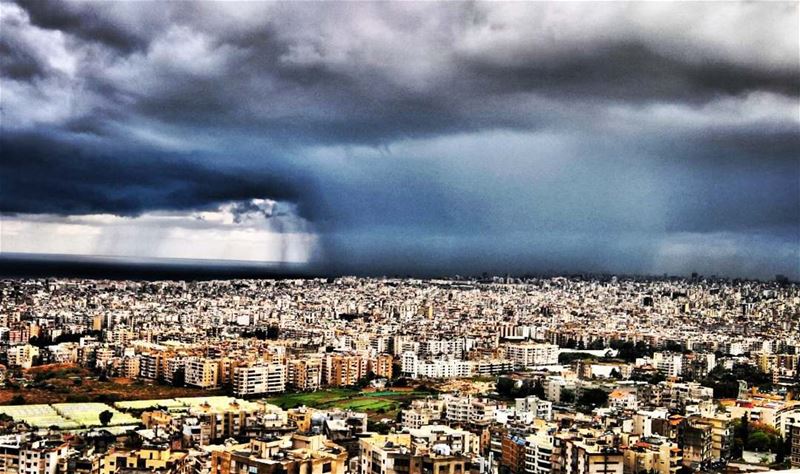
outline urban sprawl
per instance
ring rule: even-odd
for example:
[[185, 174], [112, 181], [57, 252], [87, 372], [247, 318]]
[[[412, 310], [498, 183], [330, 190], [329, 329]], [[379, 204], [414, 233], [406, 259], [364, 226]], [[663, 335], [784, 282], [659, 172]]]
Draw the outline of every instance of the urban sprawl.
[[800, 467], [800, 377], [800, 287], [783, 279], [771, 282], [708, 279], [693, 278], [498, 278], [435, 280], [344, 278], [335, 279], [157, 282], [60, 279], [19, 279], [0, 282], [0, 474], [132, 474], [136, 473], [279, 474], [671, 474], [694, 472], [759, 472]]

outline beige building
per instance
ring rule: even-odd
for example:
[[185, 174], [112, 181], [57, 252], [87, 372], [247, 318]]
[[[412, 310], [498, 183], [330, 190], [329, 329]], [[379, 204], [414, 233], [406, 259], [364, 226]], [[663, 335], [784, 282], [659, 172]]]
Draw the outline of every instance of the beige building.
[[322, 381], [323, 362], [321, 358], [309, 358], [307, 359], [294, 359], [287, 362], [287, 376], [286, 383], [298, 390], [316, 390], [320, 388]]
[[360, 474], [420, 474], [424, 473], [447, 474], [465, 474], [469, 458], [461, 454], [454, 453], [451, 447], [446, 444], [442, 443], [429, 447], [415, 445], [412, 441], [412, 436], [408, 434], [399, 434], [381, 435], [375, 434], [368, 438], [361, 438], [360, 443]]
[[203, 388], [215, 388], [219, 386], [219, 362], [216, 360], [201, 358], [193, 358], [186, 361], [184, 369], [185, 371], [185, 383], [188, 385]]
[[676, 474], [682, 466], [682, 453], [679, 447], [674, 443], [664, 438], [654, 437], [646, 437], [636, 441], [623, 452], [624, 462], [624, 474], [638, 474], [642, 472], [654, 472], [658, 474]]
[[368, 360], [359, 355], [343, 355], [336, 354], [328, 355], [324, 360], [324, 365], [325, 383], [330, 386], [351, 386], [356, 385], [359, 380], [367, 374], [368, 364]]
[[118, 449], [113, 449], [100, 459], [100, 474], [114, 474], [125, 468], [137, 472], [156, 472], [160, 471], [181, 472], [187, 457], [187, 453], [182, 451], [174, 451], [166, 447], [144, 447], [136, 450]]
[[624, 470], [624, 460], [622, 451], [616, 448], [598, 442], [594, 440], [586, 440], [580, 441], [569, 441], [564, 451], [565, 456], [564, 465], [564, 474], [623, 474]]
[[245, 444], [228, 446], [212, 451], [210, 474], [268, 474], [291, 473], [314, 474], [344, 474], [347, 455], [346, 449], [331, 442], [321, 435], [309, 436], [294, 434], [272, 439], [256, 438]]

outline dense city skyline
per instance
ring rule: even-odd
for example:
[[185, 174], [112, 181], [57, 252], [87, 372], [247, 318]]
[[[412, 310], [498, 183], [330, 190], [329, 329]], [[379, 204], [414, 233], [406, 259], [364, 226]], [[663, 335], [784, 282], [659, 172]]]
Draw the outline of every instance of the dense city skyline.
[[491, 277], [475, 280], [390, 278], [234, 279], [211, 281], [151, 281], [45, 278], [0, 279], [0, 472], [11, 474], [325, 474], [743, 474], [800, 468], [800, 286], [791, 283], [703, 279], [699, 277], [667, 280], [576, 277], [525, 278]]
[[777, 274], [800, 279], [800, 187], [798, 7], [797, 2], [629, 3], [302, 3], [168, 4], [4, 1], [0, 9], [3, 89], [0, 190], [0, 252], [125, 257], [143, 262], [164, 258], [289, 262], [327, 274], [416, 275], [564, 273], [592, 272], [773, 278]]

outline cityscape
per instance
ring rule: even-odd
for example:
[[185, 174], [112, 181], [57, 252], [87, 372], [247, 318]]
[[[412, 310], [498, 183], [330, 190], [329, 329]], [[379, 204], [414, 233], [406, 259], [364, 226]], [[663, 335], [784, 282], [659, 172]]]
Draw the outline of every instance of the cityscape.
[[327, 473], [622, 474], [702, 472], [758, 472], [800, 466], [800, 287], [786, 281], [715, 280], [696, 275], [689, 278], [573, 277], [528, 278], [496, 277], [427, 280], [403, 278], [342, 278], [278, 280], [122, 281], [67, 279], [17, 279], [0, 281], [0, 337], [3, 359], [0, 417], [0, 471], [9, 473], [58, 472]]
[[629, 1], [338, 0], [308, 1], [0, 0], [0, 474], [800, 474], [800, 4], [799, 0]]

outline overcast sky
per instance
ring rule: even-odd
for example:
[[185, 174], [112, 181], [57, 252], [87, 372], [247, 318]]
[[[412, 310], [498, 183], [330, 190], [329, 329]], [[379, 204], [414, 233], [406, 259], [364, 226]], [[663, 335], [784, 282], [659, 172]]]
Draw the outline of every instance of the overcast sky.
[[29, 2], [0, 4], [1, 104], [0, 251], [12, 252], [304, 262], [335, 272], [389, 274], [507, 273], [597, 271], [771, 277], [779, 273], [800, 279], [800, 63], [798, 2], [473, 3], [269, 3]]

